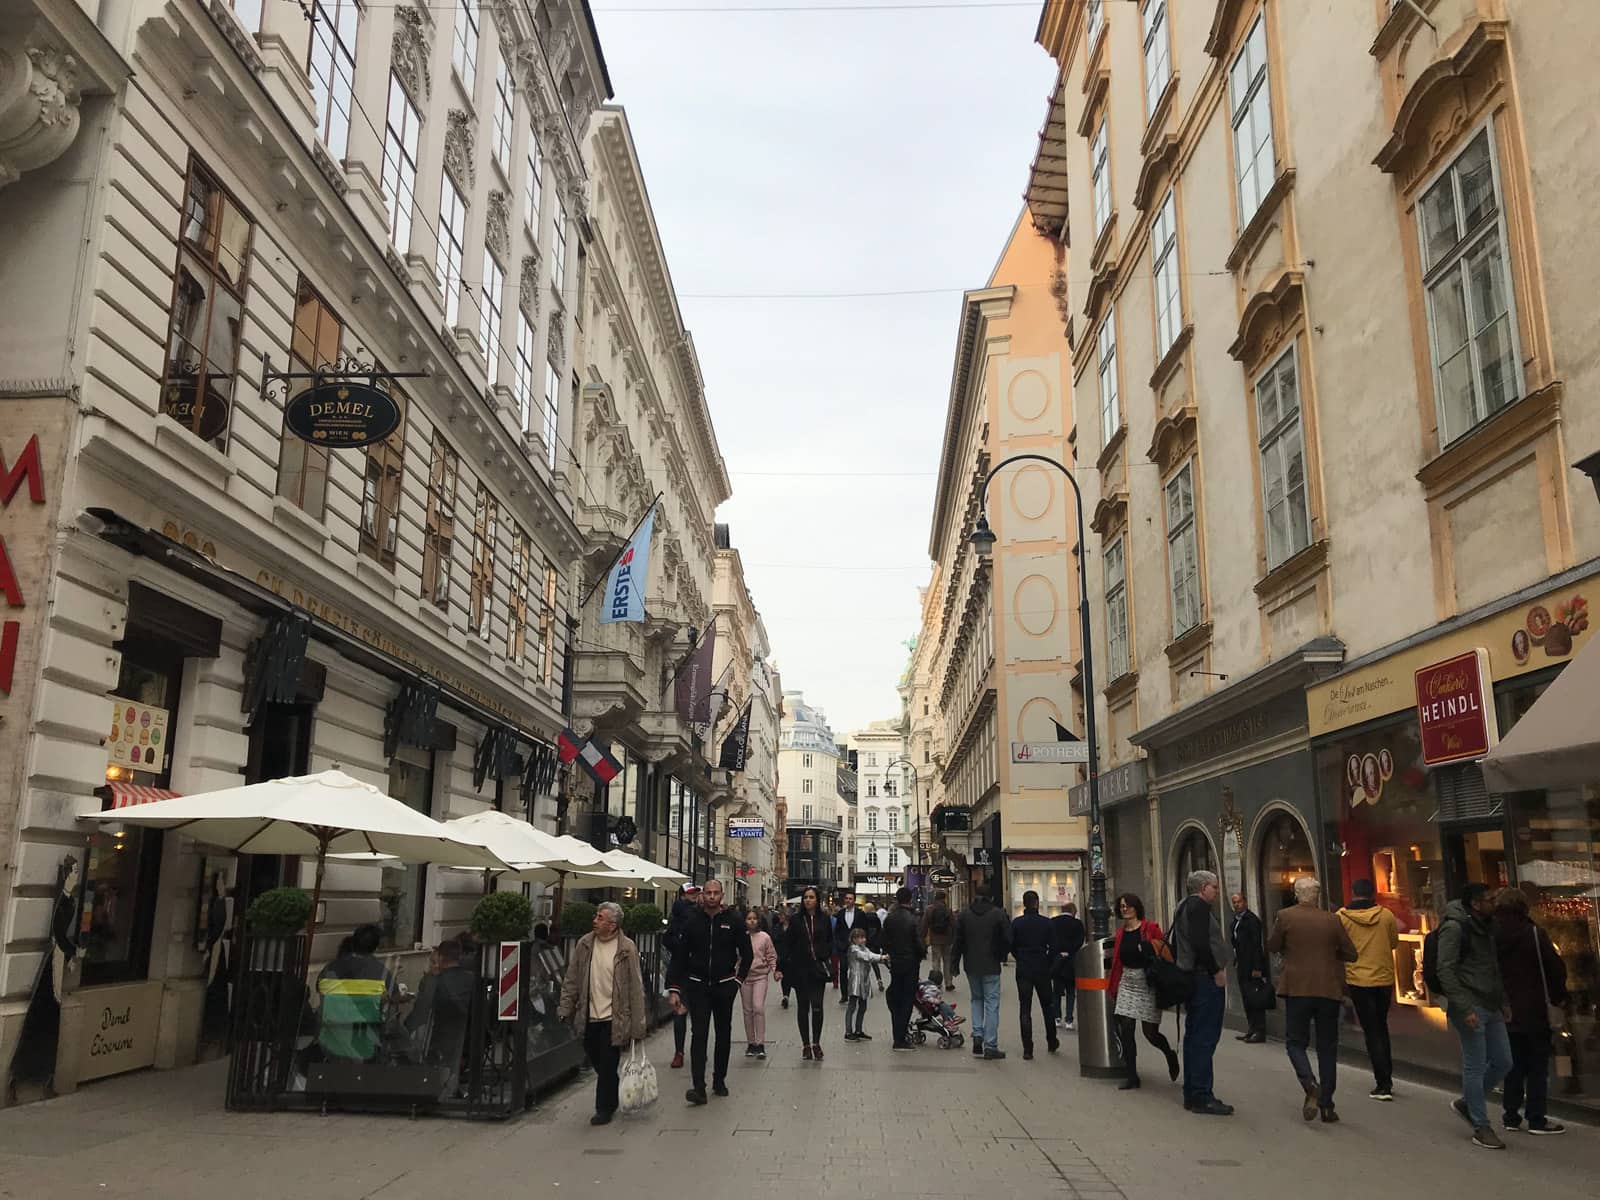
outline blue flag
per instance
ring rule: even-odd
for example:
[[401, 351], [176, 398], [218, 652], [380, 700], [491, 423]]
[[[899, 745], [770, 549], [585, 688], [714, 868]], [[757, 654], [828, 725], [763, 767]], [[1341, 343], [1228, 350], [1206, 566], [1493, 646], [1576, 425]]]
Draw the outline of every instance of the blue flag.
[[642, 622], [645, 618], [644, 604], [654, 520], [654, 507], [651, 508], [625, 550], [612, 568], [604, 590], [599, 620], [602, 624], [620, 622]]

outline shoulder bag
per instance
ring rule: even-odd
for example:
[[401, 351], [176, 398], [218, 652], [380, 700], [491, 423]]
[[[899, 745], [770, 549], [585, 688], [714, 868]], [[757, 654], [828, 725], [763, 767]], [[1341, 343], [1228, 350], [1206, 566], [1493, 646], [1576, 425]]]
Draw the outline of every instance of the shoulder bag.
[[816, 924], [814, 918], [809, 919], [803, 916], [801, 920], [810, 961], [809, 968], [812, 979], [824, 983], [831, 982], [833, 975], [830, 961], [822, 961], [817, 958], [815, 948], [815, 935]]
[[1139, 935], [1148, 948], [1150, 961], [1145, 970], [1145, 978], [1159, 1008], [1174, 1008], [1189, 1001], [1194, 994], [1194, 981], [1191, 973], [1183, 971], [1176, 965], [1175, 958], [1167, 939], [1160, 936], [1158, 927], [1156, 936], [1147, 937], [1142, 927]]
[[1547, 1012], [1547, 1021], [1552, 1032], [1558, 1034], [1566, 1028], [1566, 1012], [1564, 1006], [1558, 1005], [1552, 1001], [1542, 955], [1542, 946], [1539, 927], [1535, 924], [1532, 931], [1535, 956], [1540, 976], [1542, 992]]

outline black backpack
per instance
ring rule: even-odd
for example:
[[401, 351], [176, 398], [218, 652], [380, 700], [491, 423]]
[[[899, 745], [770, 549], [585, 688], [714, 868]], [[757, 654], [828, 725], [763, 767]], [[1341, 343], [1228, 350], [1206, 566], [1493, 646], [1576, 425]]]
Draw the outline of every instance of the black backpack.
[[949, 909], [943, 905], [938, 905], [932, 909], [929, 915], [929, 927], [932, 932], [942, 935], [949, 932], [951, 927], [951, 915]]
[[[1440, 925], [1426, 935], [1423, 942], [1423, 981], [1430, 993], [1436, 996], [1442, 996], [1446, 994], [1438, 968], [1440, 934], [1443, 926]], [[1468, 933], [1464, 930], [1458, 953], [1458, 962], [1466, 956]]]

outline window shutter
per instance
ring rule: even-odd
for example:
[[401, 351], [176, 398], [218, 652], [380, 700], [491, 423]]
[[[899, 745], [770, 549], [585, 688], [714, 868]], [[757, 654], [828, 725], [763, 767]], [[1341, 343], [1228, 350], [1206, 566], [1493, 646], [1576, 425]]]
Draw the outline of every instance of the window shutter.
[[1489, 793], [1480, 767], [1475, 763], [1442, 767], [1434, 773], [1434, 781], [1439, 800], [1439, 806], [1434, 819], [1440, 823], [1484, 820], [1499, 816], [1504, 808], [1502, 799]]

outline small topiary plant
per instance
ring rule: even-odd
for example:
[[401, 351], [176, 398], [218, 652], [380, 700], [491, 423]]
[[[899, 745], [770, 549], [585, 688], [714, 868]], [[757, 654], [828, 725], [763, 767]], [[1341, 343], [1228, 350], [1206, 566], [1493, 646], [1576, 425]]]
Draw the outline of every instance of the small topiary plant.
[[252, 933], [263, 935], [282, 935], [296, 932], [306, 926], [311, 912], [311, 897], [303, 890], [296, 887], [279, 887], [267, 891], [256, 897], [246, 910], [245, 919], [247, 927]]
[[631, 906], [624, 911], [623, 931], [631, 937], [661, 932], [664, 927], [664, 917], [659, 907], [652, 903], [646, 902]]
[[533, 917], [531, 902], [518, 891], [497, 891], [485, 895], [475, 906], [470, 919], [470, 929], [475, 938], [484, 943], [527, 940], [530, 936]]
[[560, 918], [560, 929], [563, 935], [579, 936], [590, 932], [596, 909], [594, 904], [583, 901], [568, 900], [563, 905]]

